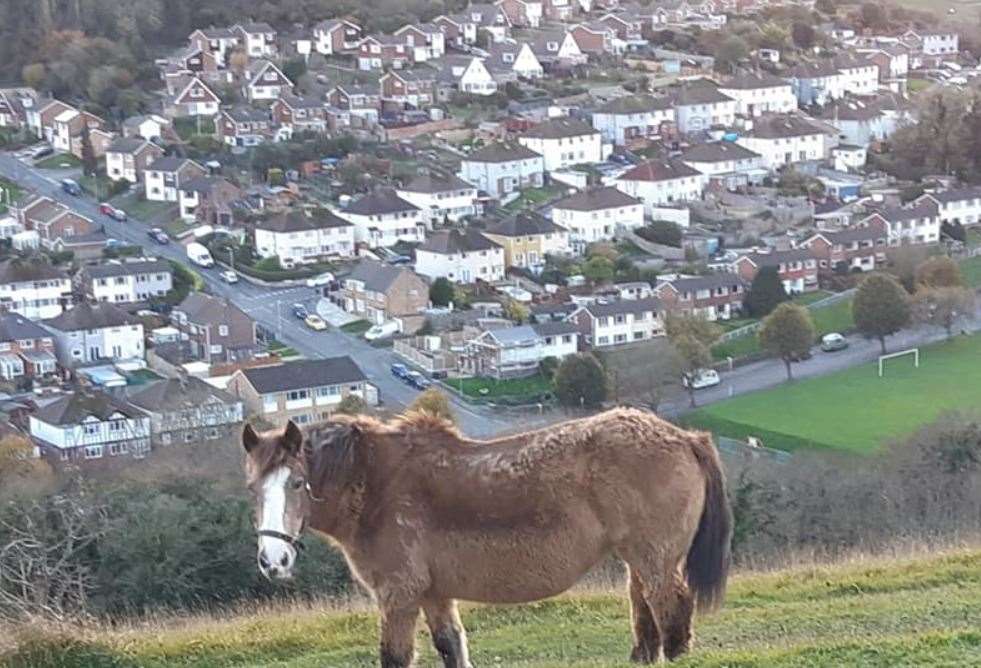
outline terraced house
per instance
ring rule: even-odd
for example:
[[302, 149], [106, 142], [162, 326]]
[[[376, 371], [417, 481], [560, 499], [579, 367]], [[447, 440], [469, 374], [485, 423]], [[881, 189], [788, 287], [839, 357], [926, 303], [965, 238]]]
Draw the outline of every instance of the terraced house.
[[670, 100], [665, 97], [656, 97], [648, 95], [632, 95], [612, 99], [597, 108], [592, 115], [592, 125], [601, 133], [603, 140], [618, 145], [626, 145], [637, 139], [645, 139], [659, 137], [665, 124], [675, 123], [675, 112]]
[[39, 320], [56, 316], [72, 304], [72, 291], [71, 280], [65, 272], [44, 262], [17, 258], [0, 263], [0, 311], [14, 313], [31, 320]]
[[76, 276], [77, 283], [82, 292], [92, 301], [128, 304], [148, 301], [164, 297], [173, 288], [172, 268], [166, 260], [146, 258], [132, 258], [123, 260], [112, 260], [100, 265], [91, 265], [83, 267]]
[[568, 316], [568, 320], [576, 325], [586, 345], [595, 348], [600, 348], [647, 340], [664, 334], [664, 305], [658, 298], [651, 297], [640, 299], [622, 299], [596, 302], [579, 306]]
[[739, 276], [728, 272], [721, 272], [704, 276], [679, 276], [660, 281], [654, 289], [654, 293], [669, 311], [676, 311], [705, 318], [712, 321], [719, 320], [728, 320], [741, 311], [743, 299], [750, 285]]

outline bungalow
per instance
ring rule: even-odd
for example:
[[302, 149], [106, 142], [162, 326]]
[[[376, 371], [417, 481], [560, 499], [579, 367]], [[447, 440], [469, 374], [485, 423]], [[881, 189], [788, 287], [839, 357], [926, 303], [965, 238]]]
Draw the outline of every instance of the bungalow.
[[818, 262], [819, 273], [824, 274], [874, 271], [877, 266], [886, 262], [886, 250], [888, 246], [888, 234], [885, 224], [877, 219], [866, 225], [858, 225], [837, 231], [819, 230], [800, 243], [801, 247], [809, 249]]
[[276, 40], [277, 33], [268, 23], [252, 23], [238, 24], [232, 27], [232, 32], [238, 36], [239, 40], [249, 58], [271, 58], [276, 56], [278, 52]]
[[564, 255], [570, 253], [569, 233], [567, 229], [532, 211], [524, 211], [508, 217], [487, 227], [482, 234], [504, 249], [504, 267], [539, 268], [543, 266], [547, 255]]
[[309, 132], [322, 133], [327, 130], [326, 112], [324, 102], [314, 97], [304, 96], [297, 96], [290, 93], [285, 93], [272, 104], [272, 116], [274, 124], [289, 129], [290, 133], [297, 132]]
[[816, 290], [818, 286], [818, 260], [809, 248], [797, 248], [786, 250], [769, 250], [755, 251], [740, 256], [731, 264], [731, 271], [750, 284], [760, 269], [765, 266], [775, 267], [786, 292], [791, 295]]
[[548, 120], [536, 125], [517, 138], [520, 144], [544, 157], [544, 166], [546, 171], [552, 171], [579, 164], [599, 163], [604, 159], [601, 133], [584, 121], [565, 117]]
[[701, 198], [706, 182], [705, 175], [676, 158], [649, 160], [636, 166], [616, 178], [614, 185], [627, 194], [642, 201], [648, 214], [656, 218], [655, 210], [660, 207], [676, 205], [681, 202], [697, 200]]
[[36, 323], [17, 313], [0, 312], [0, 378], [9, 381], [16, 381], [22, 377], [39, 378], [52, 374], [56, 371], [56, 362], [54, 340], [49, 332]]
[[417, 247], [415, 268], [416, 272], [431, 279], [446, 278], [453, 282], [467, 284], [478, 281], [493, 282], [504, 278], [505, 272], [504, 249], [471, 227], [462, 231], [454, 229], [436, 231], [430, 235], [423, 244]]
[[367, 320], [373, 324], [381, 324], [387, 321], [418, 318], [428, 306], [429, 287], [424, 279], [407, 267], [392, 265], [369, 259], [363, 259], [351, 269], [350, 273], [340, 279], [340, 289], [331, 295], [331, 299], [348, 313]]
[[638, 138], [658, 138], [665, 124], [673, 124], [675, 120], [675, 113], [670, 99], [663, 97], [656, 97], [648, 95], [629, 95], [611, 99], [597, 108], [592, 115], [592, 124], [601, 134], [603, 140], [617, 145], [625, 145]]
[[284, 92], [290, 92], [293, 88], [294, 84], [275, 64], [267, 60], [258, 60], [249, 64], [245, 76], [247, 82], [244, 87], [243, 93], [245, 98], [250, 102], [275, 100], [281, 97]]
[[357, 243], [366, 243], [372, 248], [392, 246], [401, 240], [416, 244], [424, 241], [427, 227], [427, 219], [419, 208], [399, 196], [393, 188], [379, 188], [354, 201], [336, 213], [355, 225], [355, 239]]
[[43, 326], [53, 335], [59, 366], [68, 369], [109, 361], [143, 360], [145, 355], [143, 325], [141, 320], [111, 303], [100, 302], [96, 303], [83, 302], [57, 316], [43, 321]]
[[314, 47], [317, 52], [323, 55], [334, 55], [355, 50], [362, 37], [361, 27], [351, 21], [343, 19], [335, 19], [320, 22], [313, 27]]
[[662, 302], [667, 310], [705, 318], [711, 321], [720, 320], [728, 320], [741, 311], [743, 299], [749, 287], [747, 282], [738, 275], [728, 272], [721, 272], [704, 276], [679, 276], [659, 281], [654, 288], [654, 293]]
[[258, 348], [257, 326], [255, 321], [229, 300], [193, 291], [171, 312], [171, 322], [180, 331], [183, 338], [188, 341], [190, 352], [193, 357], [209, 364], [227, 363], [252, 358]]
[[460, 175], [463, 180], [476, 185], [479, 189], [493, 197], [498, 198], [526, 188], [540, 188], [544, 183], [544, 159], [542, 155], [521, 144], [505, 143], [492, 143], [469, 154], [462, 159]]
[[823, 160], [827, 158], [833, 138], [829, 139], [829, 128], [798, 114], [763, 114], [755, 120], [751, 130], [740, 135], [736, 141], [740, 145], [749, 150], [762, 156], [762, 166], [771, 170], [801, 162]]
[[148, 201], [167, 202], [177, 202], [181, 184], [206, 175], [208, 170], [191, 159], [172, 156], [165, 156], [156, 159], [144, 172], [145, 197]]
[[541, 362], [549, 356], [558, 360], [576, 353], [578, 349], [579, 332], [574, 324], [566, 322], [548, 322], [539, 324], [525, 325], [487, 330], [466, 343], [466, 354], [462, 359], [465, 371], [478, 376], [500, 379], [531, 376], [538, 372]]
[[83, 266], [76, 277], [79, 289], [92, 302], [110, 302], [118, 304], [128, 304], [144, 302], [164, 297], [173, 287], [173, 273], [170, 264], [164, 260], [145, 258], [128, 259], [124, 260], [111, 260], [103, 264]]
[[269, 111], [245, 105], [240, 105], [234, 107], [222, 109], [217, 122], [218, 132], [224, 143], [230, 146], [247, 147], [256, 146], [264, 143], [273, 137], [274, 131]]
[[283, 266], [308, 263], [331, 257], [350, 257], [355, 253], [354, 226], [327, 209], [313, 209], [303, 208], [281, 212], [255, 223], [254, 235], [256, 253], [263, 258], [277, 257]]
[[184, 77], [175, 88], [175, 93], [165, 101], [165, 115], [171, 118], [194, 116], [214, 116], [218, 114], [221, 103], [220, 98], [200, 79], [196, 77]]
[[106, 150], [106, 172], [109, 178], [114, 181], [124, 180], [133, 183], [139, 182], [149, 165], [164, 154], [163, 148], [141, 137], [117, 138]]
[[730, 127], [734, 123], [738, 105], [736, 100], [722, 92], [718, 87], [711, 83], [698, 81], [690, 84], [684, 84], [670, 94], [675, 111], [677, 127], [682, 133], [692, 133], [707, 130], [714, 126]]
[[457, 176], [430, 172], [418, 175], [407, 184], [396, 190], [398, 196], [419, 208], [424, 216], [428, 216], [432, 223], [442, 223], [448, 220], [454, 222], [477, 213], [477, 188]]
[[644, 226], [644, 205], [643, 201], [612, 186], [603, 186], [582, 191], [559, 200], [552, 205], [552, 220], [569, 231], [569, 236], [572, 247], [578, 252], [583, 252], [588, 244], [613, 239], [620, 230], [632, 230]]
[[255, 415], [272, 424], [285, 424], [288, 419], [302, 426], [327, 421], [345, 397], [352, 396], [362, 399], [369, 405], [377, 405], [377, 390], [367, 382], [366, 376], [349, 356], [341, 356], [236, 370], [229, 382], [227, 391], [241, 400], [249, 414]]
[[575, 324], [586, 346], [600, 348], [647, 340], [664, 334], [664, 305], [658, 298], [651, 297], [642, 299], [624, 299], [609, 301], [597, 301], [578, 306], [568, 317], [568, 321]]

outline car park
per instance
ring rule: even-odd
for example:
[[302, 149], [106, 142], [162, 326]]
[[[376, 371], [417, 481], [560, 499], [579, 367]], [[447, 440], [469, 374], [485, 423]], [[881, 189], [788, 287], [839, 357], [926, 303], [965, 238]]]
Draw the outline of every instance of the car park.
[[292, 307], [292, 312], [295, 317], [299, 319], [304, 320], [308, 317], [309, 314], [306, 308], [303, 304], [295, 303]]
[[227, 283], [232, 284], [239, 282], [239, 278], [236, 272], [232, 270], [225, 270], [220, 273], [221, 279]]
[[849, 346], [849, 342], [842, 334], [835, 332], [824, 335], [822, 338], [820, 345], [821, 350], [825, 352], [834, 352], [842, 350]]
[[323, 331], [327, 329], [327, 323], [319, 316], [315, 314], [308, 314], [304, 320], [307, 327], [315, 331]]
[[686, 388], [690, 386], [693, 390], [698, 390], [719, 385], [721, 381], [720, 377], [717, 371], [713, 369], [699, 369], [690, 376], [684, 376], [682, 379], [683, 384]]

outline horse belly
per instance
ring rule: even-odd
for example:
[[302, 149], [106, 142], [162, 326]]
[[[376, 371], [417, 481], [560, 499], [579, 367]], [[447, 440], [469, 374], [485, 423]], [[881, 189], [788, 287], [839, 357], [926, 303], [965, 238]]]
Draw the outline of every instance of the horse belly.
[[609, 552], [610, 548], [601, 530], [585, 530], [581, 527], [530, 532], [520, 531], [496, 533], [478, 532], [448, 532], [431, 544], [433, 591], [437, 597], [489, 603], [517, 603], [538, 600], [559, 594], [573, 586], [585, 573]]

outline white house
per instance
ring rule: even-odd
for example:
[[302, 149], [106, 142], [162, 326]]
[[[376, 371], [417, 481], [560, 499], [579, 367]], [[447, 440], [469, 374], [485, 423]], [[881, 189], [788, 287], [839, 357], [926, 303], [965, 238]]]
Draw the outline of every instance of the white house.
[[59, 365], [69, 368], [107, 361], [118, 361], [144, 358], [144, 329], [140, 319], [130, 315], [114, 304], [106, 302], [94, 303], [83, 302], [56, 317], [43, 321], [43, 325], [53, 334]]
[[762, 156], [734, 142], [726, 141], [720, 141], [693, 145], [685, 149], [679, 157], [683, 163], [709, 177], [713, 176], [735, 174], [749, 174], [762, 168]]
[[65, 464], [84, 464], [89, 461], [117, 458], [122, 456], [143, 457], [150, 452], [150, 417], [128, 402], [105, 393], [94, 393], [88, 390], [78, 390], [45, 404], [29, 417], [29, 432], [33, 440], [38, 444], [43, 456], [53, 462]]
[[144, 187], [145, 197], [148, 201], [167, 202], [177, 202], [181, 185], [193, 179], [207, 174], [207, 169], [190, 159], [173, 156], [165, 156], [155, 160], [144, 173]]
[[797, 110], [797, 99], [789, 82], [772, 75], [764, 74], [743, 74], [731, 78], [719, 86], [719, 92], [735, 100], [737, 113], [749, 116], [757, 116], [763, 113], [788, 113]]
[[654, 216], [655, 209], [701, 198], [707, 178], [700, 172], [690, 167], [679, 159], [668, 159], [652, 160], [639, 164], [618, 177], [614, 182], [616, 187], [627, 194], [642, 201], [648, 214]]
[[418, 175], [407, 184], [396, 190], [398, 196], [419, 208], [423, 217], [427, 217], [434, 223], [441, 223], [447, 220], [456, 221], [464, 217], [475, 215], [477, 211], [477, 187], [454, 175], [448, 175], [428, 173]]
[[276, 32], [268, 23], [246, 23], [233, 26], [232, 30], [239, 36], [239, 40], [248, 56], [252, 58], [267, 58], [274, 57], [278, 51], [276, 43]]
[[371, 248], [391, 246], [400, 241], [416, 243], [424, 241], [428, 219], [418, 207], [403, 199], [392, 188], [380, 188], [352, 202], [346, 207], [335, 212], [341, 217], [351, 222], [355, 226], [354, 234], [357, 243], [367, 243]]
[[498, 91], [498, 83], [480, 58], [473, 56], [449, 56], [439, 60], [440, 70], [438, 77], [440, 81], [453, 86], [462, 93], [483, 96], [492, 95]]
[[842, 54], [829, 61], [798, 64], [788, 72], [788, 79], [801, 106], [808, 106], [814, 104], [822, 105], [833, 99], [838, 99], [849, 93], [855, 95], [872, 95], [878, 90], [880, 70], [876, 62], [867, 54], [852, 55]]
[[974, 187], [944, 190], [933, 192], [929, 192], [919, 197], [914, 203], [918, 204], [929, 201], [934, 203], [938, 209], [938, 217], [941, 222], [953, 223], [957, 222], [963, 225], [969, 225], [981, 223], [981, 188]]
[[141, 137], [151, 141], [163, 138], [165, 133], [171, 129], [171, 122], [161, 116], [154, 114], [148, 115], [140, 115], [127, 118], [122, 124], [123, 136], [128, 137]]
[[255, 224], [255, 248], [258, 255], [263, 258], [278, 257], [281, 265], [310, 263], [330, 257], [352, 257], [355, 251], [355, 226], [326, 209], [305, 209], [294, 209], [276, 214]]
[[959, 52], [959, 34], [952, 32], [919, 32], [910, 28], [900, 38], [903, 43], [925, 55], [932, 56], [954, 55]]
[[173, 288], [172, 270], [170, 264], [164, 260], [144, 258], [130, 258], [123, 260], [111, 260], [103, 264], [83, 267], [79, 274], [79, 278], [86, 295], [90, 299], [97, 302], [126, 303], [146, 302], [154, 298], [163, 298]]
[[592, 114], [592, 124], [601, 134], [604, 141], [619, 145], [627, 144], [631, 139], [654, 137], [659, 136], [663, 124], [675, 122], [675, 112], [670, 99], [666, 97], [656, 97], [648, 95], [633, 95], [615, 98], [598, 107]]
[[585, 338], [586, 344], [594, 348], [600, 348], [647, 340], [664, 334], [664, 316], [662, 303], [658, 298], [649, 297], [641, 299], [626, 299], [607, 301], [599, 301], [579, 306], [568, 316], [568, 320], [575, 323]]
[[11, 311], [31, 320], [38, 320], [57, 316], [72, 303], [72, 290], [71, 281], [66, 273], [44, 262], [14, 259], [0, 263], [0, 311]]
[[768, 114], [754, 120], [751, 130], [740, 135], [736, 140], [739, 145], [762, 156], [762, 167], [772, 170], [788, 165], [806, 161], [823, 160], [828, 157], [830, 148], [834, 141], [826, 127], [797, 114], [772, 115]]
[[694, 82], [696, 83], [682, 85], [671, 94], [676, 116], [676, 123], [680, 132], [687, 133], [704, 131], [714, 126], [731, 126], [734, 122], [738, 105], [736, 100], [724, 94], [713, 84], [706, 82]]
[[885, 223], [888, 234], [888, 242], [892, 247], [905, 244], [918, 245], [934, 244], [940, 240], [941, 222], [939, 208], [934, 201], [920, 198], [911, 206], [892, 207], [886, 206], [876, 208], [867, 216], [858, 221], [859, 225], [867, 224], [877, 219]]
[[570, 242], [575, 250], [582, 252], [587, 244], [613, 239], [618, 230], [624, 229], [631, 230], [644, 226], [644, 203], [639, 199], [628, 194], [613, 186], [604, 186], [579, 192], [555, 202], [552, 207], [552, 221], [569, 230]]
[[445, 53], [445, 36], [441, 29], [432, 23], [406, 24], [393, 33], [395, 37], [399, 38], [411, 49], [413, 62], [421, 62], [441, 58]]
[[545, 121], [531, 128], [518, 138], [518, 143], [544, 157], [545, 171], [552, 171], [575, 165], [602, 162], [603, 156], [602, 136], [595, 128], [581, 120], [565, 117], [561, 117]]
[[175, 90], [174, 94], [166, 103], [167, 113], [172, 117], [201, 116], [214, 116], [219, 112], [221, 100], [212, 90], [197, 77], [186, 77]]
[[190, 44], [213, 54], [220, 66], [226, 66], [228, 62], [228, 55], [239, 43], [239, 36], [231, 28], [208, 28], [193, 31], [188, 39]]
[[361, 38], [361, 27], [349, 21], [334, 19], [320, 22], [313, 27], [314, 49], [322, 55], [332, 55], [355, 49]]
[[106, 174], [113, 181], [123, 180], [133, 183], [139, 183], [147, 167], [155, 160], [164, 154], [163, 148], [141, 137], [122, 137], [115, 140], [107, 148], [105, 153], [106, 163]]
[[542, 360], [550, 356], [560, 360], [577, 352], [579, 332], [571, 322], [546, 322], [533, 325], [525, 325], [487, 330], [466, 343], [465, 369], [476, 376], [487, 376], [500, 379], [529, 376], [536, 373]]
[[521, 144], [493, 143], [477, 150], [462, 159], [460, 177], [493, 197], [499, 198], [513, 192], [527, 188], [541, 187], [544, 182], [545, 163], [542, 154], [534, 151]]
[[911, 119], [908, 102], [897, 95], [889, 93], [877, 96], [845, 96], [826, 105], [820, 115], [820, 119], [837, 130], [842, 141], [855, 146], [866, 148], [873, 142], [885, 140], [903, 124]]
[[499, 82], [510, 81], [518, 79], [537, 79], [544, 76], [544, 68], [529, 44], [525, 42], [501, 42], [491, 44], [487, 50], [490, 55], [484, 61], [487, 68]]
[[431, 279], [444, 278], [456, 283], [468, 284], [479, 280], [489, 282], [503, 279], [505, 274], [505, 264], [504, 249], [474, 229], [468, 228], [464, 231], [453, 229], [436, 231], [421, 245], [416, 250], [415, 272]]
[[266, 60], [257, 60], [250, 64], [246, 74], [247, 82], [244, 88], [244, 93], [247, 100], [251, 102], [258, 101], [273, 101], [279, 98], [283, 92], [288, 92], [292, 90], [294, 84], [275, 64]]

